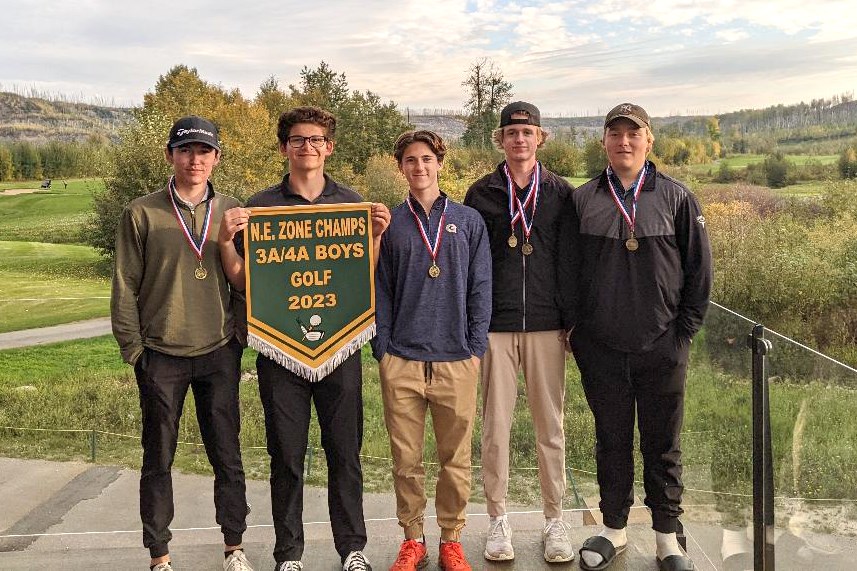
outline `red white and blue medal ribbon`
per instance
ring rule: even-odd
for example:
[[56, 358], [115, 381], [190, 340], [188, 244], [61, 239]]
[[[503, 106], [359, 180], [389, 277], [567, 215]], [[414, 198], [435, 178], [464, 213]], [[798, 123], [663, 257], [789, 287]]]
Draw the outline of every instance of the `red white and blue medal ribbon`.
[[405, 200], [415, 220], [424, 244], [427, 249], [432, 260], [432, 264], [428, 271], [430, 277], [435, 278], [440, 275], [440, 269], [436, 262], [437, 257], [442, 239], [442, 230], [444, 226], [445, 216], [448, 204], [448, 198], [444, 197], [444, 205], [440, 220], [437, 227], [437, 232], [433, 241], [429, 239], [430, 211], [426, 213], [427, 222], [425, 228], [423, 225], [411, 202], [410, 196]]
[[635, 234], [635, 227], [637, 206], [637, 202], [646, 178], [647, 166], [647, 162], [641, 170], [637, 179], [631, 207], [631, 212], [629, 213], [613, 182], [613, 169], [608, 164], [607, 171], [607, 180], [611, 195], [619, 211], [625, 220], [630, 230], [630, 237], [626, 242], [626, 246], [628, 250], [633, 251], [637, 249], [638, 245]]
[[175, 194], [177, 190], [175, 186], [175, 178], [171, 177], [169, 183], [169, 195], [176, 217], [183, 232], [186, 240], [196, 255], [199, 265], [195, 272], [196, 279], [204, 279], [207, 273], [202, 266], [203, 252], [209, 231], [211, 215], [212, 211], [211, 206], [211, 200], [206, 201], [206, 211], [200, 237], [198, 241], [194, 238], [192, 228], [189, 227], [182, 215], [175, 198]]
[[[528, 242], [534, 222], [540, 189], [540, 174], [541, 166], [537, 160], [534, 169], [523, 204], [519, 199], [515, 190], [515, 184], [510, 172], [506, 163], [503, 164], [503, 168], [507, 181], [507, 186], [509, 197], [509, 210], [511, 222], [511, 235], [509, 239], [509, 245], [514, 248], [517, 244], [517, 239], [512, 240], [515, 235], [515, 225], [520, 219], [526, 243]], [[529, 221], [527, 220], [526, 211], [532, 204], [532, 211]]]

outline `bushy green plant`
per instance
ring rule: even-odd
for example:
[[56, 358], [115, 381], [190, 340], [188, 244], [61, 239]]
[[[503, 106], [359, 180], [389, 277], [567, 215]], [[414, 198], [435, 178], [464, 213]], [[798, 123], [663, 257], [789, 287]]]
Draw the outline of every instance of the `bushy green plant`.
[[763, 168], [767, 185], [772, 188], [782, 188], [788, 185], [791, 180], [791, 172], [794, 167], [793, 163], [785, 158], [784, 154], [778, 151], [767, 156], [763, 163]]
[[844, 149], [839, 159], [837, 164], [840, 175], [843, 179], [852, 179], [857, 178], [857, 148], [852, 145]]
[[857, 202], [854, 201], [857, 196], [857, 180], [841, 180], [839, 181], [831, 181], [826, 184], [822, 193], [821, 201], [830, 216], [834, 216], [845, 215], [857, 218]]
[[573, 177], [581, 170], [582, 162], [581, 154], [578, 148], [569, 142], [549, 139], [538, 152], [538, 157], [544, 166], [553, 172], [561, 176], [568, 177]]
[[[847, 349], [857, 342], [857, 246], [853, 237], [857, 234], [857, 218], [850, 214], [854, 194], [833, 188], [828, 195], [828, 215], [811, 217], [796, 214], [802, 211], [787, 201], [765, 198], [763, 189], [736, 186], [714, 191], [705, 187], [699, 194], [705, 202], [704, 210], [715, 262], [714, 300], [770, 328], [822, 350], [852, 355]], [[773, 359], [779, 366], [800, 378], [812, 378], [817, 374], [816, 365], [807, 359], [802, 351], [785, 348]], [[721, 330], [715, 319], [708, 337], [715, 353], [727, 353], [731, 350], [724, 340], [735, 338], [735, 332]]]
[[736, 176], [732, 169], [731, 169], [726, 161], [720, 161], [720, 164], [718, 168], [717, 173], [714, 179], [716, 182], [723, 183], [727, 183], [735, 181]]
[[608, 164], [606, 152], [600, 139], [592, 138], [586, 141], [583, 151], [583, 160], [585, 167], [585, 173], [587, 177], [593, 177], [598, 176], [601, 172]]
[[478, 179], [496, 169], [498, 164], [502, 159], [502, 154], [494, 149], [481, 149], [469, 147], [450, 146], [444, 160], [444, 165], [439, 175], [440, 188], [455, 200], [461, 202], [470, 186]]
[[408, 191], [407, 183], [399, 171], [394, 157], [387, 155], [375, 155], [369, 159], [362, 181], [361, 193], [366, 201], [379, 202], [387, 205], [390, 209], [402, 203]]

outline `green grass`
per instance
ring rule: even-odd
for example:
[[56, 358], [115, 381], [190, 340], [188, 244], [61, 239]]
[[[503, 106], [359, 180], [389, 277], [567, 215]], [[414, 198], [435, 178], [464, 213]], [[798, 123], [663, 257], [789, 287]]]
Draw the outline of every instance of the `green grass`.
[[[27, 385], [46, 390], [61, 385], [74, 376], [75, 371], [84, 371], [88, 374], [97, 375], [121, 375], [130, 372], [130, 367], [121, 361], [117, 344], [111, 335], [97, 338], [71, 341], [42, 346], [11, 349], [0, 352], [2, 359], [0, 366], [0, 385], [5, 389], [12, 389]], [[75, 367], [69, 367], [69, 363], [74, 363]]]
[[[733, 170], [744, 169], [751, 164], [757, 164], [763, 162], [767, 155], [755, 154], [741, 154], [739, 155], [732, 155], [711, 163], [687, 165], [691, 172], [696, 175], [706, 175], [710, 172], [715, 174], [723, 163], [727, 164], [729, 168]], [[785, 157], [797, 166], [802, 166], [812, 161], [817, 161], [824, 165], [829, 165], [834, 164], [839, 160], [839, 155], [789, 155], [788, 153]]]
[[806, 181], [784, 187], [780, 189], [774, 189], [775, 193], [787, 196], [809, 198], [822, 196], [829, 183], [825, 181]]
[[29, 242], [0, 242], [0, 308], [0, 332], [46, 326], [109, 315], [110, 282], [104, 260], [90, 247]]
[[[0, 240], [14, 240], [59, 243], [78, 243], [82, 241], [80, 233], [82, 225], [90, 215], [92, 204], [92, 193], [103, 189], [103, 182], [99, 179], [73, 179], [68, 181], [68, 188], [64, 189], [60, 182], [55, 182], [51, 190], [28, 194], [8, 195], [0, 194]], [[39, 188], [40, 181], [30, 182], [4, 183], [0, 184], [0, 190], [11, 188]]]
[[585, 177], [565, 177], [570, 184], [576, 188], [587, 182], [591, 178]]

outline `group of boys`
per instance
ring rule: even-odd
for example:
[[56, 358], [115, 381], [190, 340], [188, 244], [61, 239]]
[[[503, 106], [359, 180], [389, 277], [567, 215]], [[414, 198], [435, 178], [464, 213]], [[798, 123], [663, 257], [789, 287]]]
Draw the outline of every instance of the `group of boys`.
[[[680, 440], [688, 346], [703, 320], [711, 282], [711, 261], [704, 221], [697, 201], [683, 185], [660, 172], [647, 159], [653, 140], [649, 117], [639, 105], [621, 104], [606, 116], [603, 138], [609, 164], [601, 176], [575, 190], [535, 158], [546, 137], [537, 107], [517, 101], [503, 108], [492, 140], [505, 156], [498, 168], [471, 185], [461, 205], [442, 192], [438, 177], [447, 151], [442, 138], [429, 130], [408, 131], [399, 137], [392, 152], [410, 189], [402, 204], [392, 209], [373, 203], [371, 213], [376, 265], [376, 335], [371, 345], [379, 366], [385, 423], [390, 437], [397, 517], [405, 536], [391, 571], [421, 570], [429, 561], [423, 526], [426, 503], [423, 445], [427, 411], [431, 413], [439, 464], [435, 503], [440, 535], [438, 565], [448, 571], [470, 570], [460, 542], [471, 485], [471, 444], [481, 367], [483, 482], [489, 521], [484, 557], [495, 562], [515, 559], [507, 507], [510, 436], [521, 371], [534, 428], [544, 516], [544, 560], [565, 563], [576, 557], [562, 516], [565, 491], [565, 353], [570, 348], [580, 368], [585, 395], [595, 419], [597, 472], [605, 527], [580, 548], [581, 569], [605, 569], [626, 546], [625, 528], [633, 498], [633, 432], [636, 414], [640, 430], [647, 506], [651, 508], [659, 569], [693, 569], [675, 538], [682, 490]], [[224, 536], [224, 571], [251, 571], [241, 543], [248, 511], [238, 435], [242, 315], [235, 314], [245, 283], [243, 235], [253, 207], [360, 202], [361, 195], [330, 178], [323, 168], [335, 145], [336, 120], [327, 110], [299, 106], [281, 115], [276, 136], [290, 169], [281, 182], [252, 196], [245, 206], [215, 191], [208, 178], [221, 158], [217, 127], [199, 116], [180, 118], [171, 129], [165, 153], [174, 170], [166, 188], [132, 201], [122, 214], [117, 235], [112, 304], [113, 329], [125, 361], [133, 365], [139, 388], [143, 423], [140, 511], [152, 571], [171, 571], [169, 525], [173, 516], [171, 470], [184, 398], [193, 389], [200, 431], [213, 472], [216, 519]], [[303, 570], [303, 476], [311, 409], [314, 402], [328, 467], [328, 502], [334, 543], [345, 571], [369, 571], [362, 501], [362, 370], [359, 350], [320, 380], [309, 381], [260, 353], [256, 363], [266, 430], [277, 571]]]

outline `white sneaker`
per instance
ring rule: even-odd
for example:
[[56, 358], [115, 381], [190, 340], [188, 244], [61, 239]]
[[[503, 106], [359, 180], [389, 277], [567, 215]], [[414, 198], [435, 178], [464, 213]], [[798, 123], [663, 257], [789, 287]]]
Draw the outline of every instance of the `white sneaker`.
[[236, 549], [227, 557], [223, 560], [223, 571], [253, 571], [242, 549]]
[[303, 564], [299, 561], [284, 561], [277, 566], [277, 571], [299, 571], [303, 570]]
[[343, 571], [372, 571], [372, 567], [362, 551], [359, 550], [350, 552], [343, 563], [342, 567]]
[[506, 515], [490, 517], [489, 527], [484, 554], [485, 559], [492, 561], [506, 561], [514, 559], [514, 551], [511, 539], [512, 531]]
[[550, 563], [565, 562], [571, 561], [576, 557], [567, 533], [567, 527], [563, 520], [558, 518], [549, 518], [546, 522], [543, 532], [544, 548], [544, 560]]
[[171, 565], [171, 562], [167, 562], [159, 563], [152, 568], [151, 571], [173, 571], [173, 569]]

